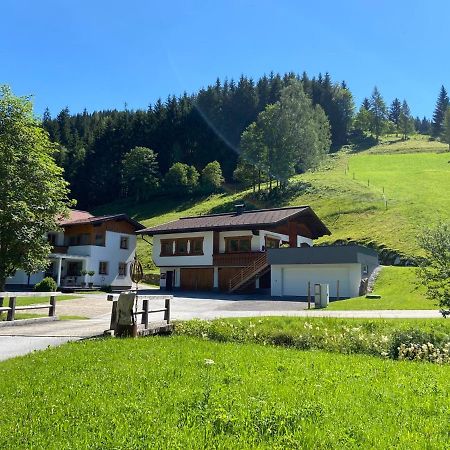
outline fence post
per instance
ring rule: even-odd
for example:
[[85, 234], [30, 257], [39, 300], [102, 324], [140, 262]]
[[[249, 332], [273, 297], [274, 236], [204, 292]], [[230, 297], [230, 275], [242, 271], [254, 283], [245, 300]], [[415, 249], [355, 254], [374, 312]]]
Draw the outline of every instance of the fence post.
[[310, 309], [311, 305], [311, 301], [310, 288], [310, 284], [311, 284], [309, 280], [308, 285], [308, 309]]
[[142, 319], [141, 323], [144, 324], [144, 328], [147, 329], [148, 329], [149, 321], [149, 301], [148, 299], [144, 299], [143, 302], [143, 310]]
[[56, 297], [55, 295], [51, 295], [50, 298], [50, 304], [49, 313], [49, 317], [53, 317], [56, 316]]
[[110, 330], [114, 330], [116, 329], [117, 319], [117, 301], [114, 301], [113, 297], [114, 296], [110, 294], [107, 296], [107, 300], [112, 302], [112, 307], [110, 325]]
[[339, 287], [340, 283], [338, 279], [337, 281], [336, 292], [336, 299], [339, 300], [339, 289], [340, 285]]
[[16, 297], [10, 297], [9, 302], [9, 308], [10, 308], [7, 315], [7, 321], [14, 321], [16, 304]]
[[168, 325], [170, 322], [170, 298], [166, 298], [165, 301], [165, 308], [164, 319], [167, 323]]

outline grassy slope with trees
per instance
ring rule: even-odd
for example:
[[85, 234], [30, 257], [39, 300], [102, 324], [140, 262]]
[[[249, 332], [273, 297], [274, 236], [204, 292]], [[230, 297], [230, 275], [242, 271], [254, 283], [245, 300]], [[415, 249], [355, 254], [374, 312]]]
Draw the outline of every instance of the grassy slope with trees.
[[[409, 257], [414, 257], [420, 253], [416, 239], [417, 234], [421, 227], [447, 217], [450, 209], [450, 198], [448, 194], [448, 180], [450, 176], [450, 167], [446, 144], [430, 141], [422, 136], [415, 136], [406, 142], [394, 137], [386, 138], [378, 145], [357, 153], [347, 150], [331, 155], [321, 169], [293, 177], [287, 193], [279, 200], [259, 200], [250, 189], [236, 192], [233, 185], [226, 192], [212, 195], [206, 198], [183, 199], [165, 198], [138, 204], [125, 200], [111, 203], [97, 209], [95, 213], [126, 212], [147, 226], [151, 226], [173, 220], [183, 216], [230, 211], [237, 201], [244, 199], [249, 208], [306, 204], [311, 205], [332, 232], [331, 236], [324, 237], [319, 242], [332, 243], [338, 240], [351, 240], [385, 246]], [[150, 249], [147, 243], [139, 239], [138, 252], [146, 266], [147, 272], [151, 269]], [[383, 186], [387, 205], [383, 196]]]

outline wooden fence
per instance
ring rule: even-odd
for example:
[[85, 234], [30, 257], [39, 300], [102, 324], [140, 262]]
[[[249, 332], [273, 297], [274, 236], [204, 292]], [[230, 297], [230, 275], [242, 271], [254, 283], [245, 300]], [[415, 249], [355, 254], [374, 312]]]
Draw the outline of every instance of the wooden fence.
[[[139, 299], [142, 299], [142, 310], [133, 311], [137, 324], [137, 316], [142, 315], [141, 324], [143, 324], [145, 329], [149, 329], [149, 315], [155, 313], [164, 312], [164, 322], [165, 320], [168, 326], [170, 323], [170, 302], [171, 296], [151, 296], [139, 295]], [[118, 303], [116, 298], [115, 300], [113, 295], [108, 295], [108, 301], [112, 301], [112, 308], [110, 326], [110, 330], [115, 330], [116, 328], [118, 317]], [[154, 309], [150, 310], [150, 302], [157, 300], [164, 300], [164, 308]]]
[[[6, 321], [14, 321], [15, 317], [16, 311], [25, 311], [43, 309], [48, 309], [48, 317], [56, 317], [56, 296], [52, 295], [50, 298], [50, 303], [47, 305], [39, 305], [17, 306], [16, 303], [16, 296], [9, 297], [9, 302], [7, 307], [3, 305], [5, 297], [0, 297], [0, 313], [5, 312], [7, 313]], [[35, 297], [38, 298], [43, 298], [41, 297]]]

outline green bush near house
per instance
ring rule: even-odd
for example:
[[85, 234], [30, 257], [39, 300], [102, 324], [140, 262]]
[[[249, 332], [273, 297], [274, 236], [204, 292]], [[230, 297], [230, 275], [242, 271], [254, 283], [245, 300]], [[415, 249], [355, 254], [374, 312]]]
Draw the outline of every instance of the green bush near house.
[[47, 277], [35, 285], [34, 290], [38, 292], [55, 292], [57, 288], [57, 285], [54, 279], [50, 277]]

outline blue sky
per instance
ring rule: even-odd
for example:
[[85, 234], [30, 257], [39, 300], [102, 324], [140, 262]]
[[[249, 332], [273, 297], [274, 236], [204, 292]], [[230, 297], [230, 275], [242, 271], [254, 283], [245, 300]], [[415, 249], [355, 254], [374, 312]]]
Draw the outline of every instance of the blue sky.
[[450, 2], [443, 0], [428, 1], [406, 0], [387, 1], [383, 0], [297, 1], [283, 0], [229, 1], [60, 0], [2, 0], [0, 11], [0, 83], [9, 84], [17, 95], [34, 94], [36, 113], [41, 114], [47, 105], [54, 116], [66, 104], [72, 112], [113, 108], [145, 108], [159, 97], [164, 99], [170, 94], [191, 93], [219, 78], [238, 78], [242, 73], [256, 78], [267, 72], [306, 71], [311, 75], [328, 71], [334, 80], [346, 80], [358, 104], [377, 85], [388, 103], [395, 97], [408, 100], [413, 114], [431, 116], [440, 86], [444, 84], [450, 91], [450, 44], [448, 25]]

